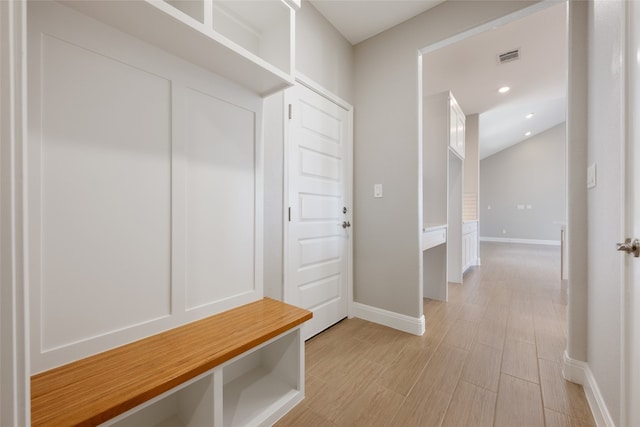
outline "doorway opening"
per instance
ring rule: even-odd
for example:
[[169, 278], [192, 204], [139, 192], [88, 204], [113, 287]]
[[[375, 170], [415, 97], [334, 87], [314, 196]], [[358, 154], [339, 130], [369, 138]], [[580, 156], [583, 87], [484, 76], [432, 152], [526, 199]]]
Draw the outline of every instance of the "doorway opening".
[[434, 271], [435, 259], [442, 260], [442, 251], [423, 247], [423, 297], [446, 300], [448, 283], [462, 283], [464, 273], [481, 264], [480, 242], [529, 244], [555, 247], [558, 283], [566, 292], [566, 262], [562, 266], [561, 243], [567, 223], [567, 68], [567, 3], [544, 3], [422, 49], [419, 58], [419, 112], [422, 117], [421, 148], [423, 243], [427, 232], [437, 225], [446, 226], [446, 272]]

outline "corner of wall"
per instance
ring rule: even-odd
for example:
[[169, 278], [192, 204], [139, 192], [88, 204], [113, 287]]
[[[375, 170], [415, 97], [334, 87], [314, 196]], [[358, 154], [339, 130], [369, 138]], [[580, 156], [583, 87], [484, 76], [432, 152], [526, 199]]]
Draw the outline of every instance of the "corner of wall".
[[597, 426], [600, 427], [616, 427], [606, 405], [597, 383], [589, 367], [588, 363], [576, 360], [569, 357], [566, 350], [563, 356], [563, 366], [562, 371], [564, 379], [583, 386], [588, 403]]
[[424, 334], [425, 330], [425, 316], [423, 315], [418, 318], [408, 316], [360, 303], [354, 302], [351, 307], [352, 309], [351, 315], [368, 321], [390, 327], [401, 331], [420, 336]]

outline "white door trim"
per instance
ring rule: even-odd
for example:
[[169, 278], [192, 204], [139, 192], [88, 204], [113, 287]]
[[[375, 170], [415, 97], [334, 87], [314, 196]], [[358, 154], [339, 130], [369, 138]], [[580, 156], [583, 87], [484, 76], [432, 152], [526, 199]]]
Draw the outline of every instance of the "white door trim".
[[300, 72], [296, 72], [295, 81], [327, 99], [328, 100], [344, 109], [349, 112], [353, 112], [353, 106], [349, 103], [325, 88], [315, 82]]
[[0, 293], [0, 345], [2, 352], [0, 359], [0, 425], [15, 427], [30, 425], [30, 376], [28, 302], [28, 288], [24, 265], [24, 256], [26, 245], [25, 225], [23, 221], [23, 210], [26, 203], [23, 158], [27, 140], [26, 89], [27, 66], [26, 61], [26, 22], [27, 0], [6, 1], [0, 1], [0, 112], [0, 190]]
[[[637, 149], [640, 144], [640, 125], [636, 120], [640, 113], [640, 85], [637, 79], [640, 72], [640, 26], [637, 21], [640, 16], [640, 6], [635, 2], [627, 2], [626, 6], [625, 50], [624, 85], [622, 96], [624, 101], [622, 118], [625, 135], [625, 143], [622, 151], [621, 160], [624, 187], [621, 210], [623, 214], [621, 241], [627, 237], [636, 238], [638, 231], [635, 223], [638, 215], [637, 176], [636, 168], [640, 159], [640, 154]], [[638, 277], [633, 277], [638, 268], [633, 265], [639, 262], [630, 255], [621, 256], [622, 268], [621, 298], [620, 302], [621, 312], [621, 324], [620, 403], [620, 425], [636, 425], [640, 420], [640, 410], [636, 404], [640, 398], [640, 369], [637, 363], [639, 344], [636, 339], [639, 335], [637, 331], [640, 314], [637, 310], [640, 290]]]
[[[351, 211], [350, 217], [353, 218], [353, 106], [341, 98], [302, 74], [296, 71], [296, 83], [307, 88], [347, 111], [348, 119], [347, 157], [346, 161], [349, 166], [346, 178], [346, 184], [345, 199]], [[283, 254], [283, 300], [287, 302], [287, 294], [289, 287], [289, 245], [290, 223], [288, 219], [289, 195], [289, 132], [288, 125], [285, 125], [283, 131], [284, 148], [283, 171]], [[353, 298], [353, 231], [348, 242], [347, 266], [347, 314], [349, 318], [354, 317]], [[288, 123], [288, 105], [292, 103], [291, 95], [293, 90], [287, 89], [284, 93], [283, 116]]]

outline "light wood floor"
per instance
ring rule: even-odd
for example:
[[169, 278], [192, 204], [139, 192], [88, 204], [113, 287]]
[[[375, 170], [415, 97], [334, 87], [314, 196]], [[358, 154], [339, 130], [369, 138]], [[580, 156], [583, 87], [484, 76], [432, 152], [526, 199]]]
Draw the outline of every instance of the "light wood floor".
[[306, 342], [306, 398], [276, 425], [283, 426], [492, 426], [518, 427], [595, 426], [582, 387], [562, 380], [561, 361], [566, 339], [566, 305], [559, 278], [559, 248], [553, 247], [483, 243], [481, 247], [482, 266], [465, 273], [464, 284], [449, 284], [449, 303], [425, 299], [426, 334], [418, 337], [358, 319], [346, 320]]

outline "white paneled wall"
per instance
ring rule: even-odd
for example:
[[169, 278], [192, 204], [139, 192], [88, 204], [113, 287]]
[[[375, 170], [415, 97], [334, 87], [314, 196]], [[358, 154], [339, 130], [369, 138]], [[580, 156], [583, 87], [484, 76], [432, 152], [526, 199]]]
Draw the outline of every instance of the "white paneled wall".
[[186, 306], [191, 309], [255, 290], [254, 282], [254, 257], [253, 248], [255, 235], [254, 224], [254, 147], [253, 138], [255, 131], [254, 113], [232, 104], [194, 90], [187, 90], [187, 156], [188, 160], [187, 177], [187, 261]]
[[32, 373], [38, 372], [262, 297], [262, 158], [261, 147], [262, 101], [258, 95], [56, 3], [33, 2], [29, 11], [30, 110], [28, 167], [29, 233], [28, 267], [31, 289]]

